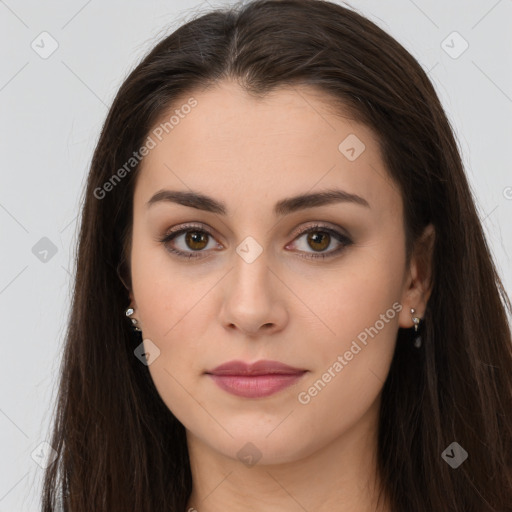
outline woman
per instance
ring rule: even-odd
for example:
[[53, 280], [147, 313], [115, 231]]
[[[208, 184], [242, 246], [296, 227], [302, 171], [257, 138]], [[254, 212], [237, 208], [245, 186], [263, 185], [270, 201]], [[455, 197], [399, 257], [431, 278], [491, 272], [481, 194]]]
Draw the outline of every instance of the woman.
[[217, 10], [187, 23], [158, 44], [126, 79], [111, 107], [94, 154], [84, 198], [75, 285], [52, 442], [58, 456], [45, 475], [43, 511], [51, 511], [58, 500], [69, 511], [290, 510], [507, 512], [512, 509], [512, 342], [505, 308], [512, 309], [491, 257], [448, 120], [426, 74], [406, 50], [373, 23], [353, 11], [322, 0], [258, 0], [230, 10]]

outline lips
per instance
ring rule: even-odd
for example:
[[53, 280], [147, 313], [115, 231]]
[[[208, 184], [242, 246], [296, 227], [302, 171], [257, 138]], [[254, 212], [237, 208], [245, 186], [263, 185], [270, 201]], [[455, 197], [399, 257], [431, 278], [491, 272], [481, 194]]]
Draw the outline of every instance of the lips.
[[292, 367], [276, 361], [261, 360], [251, 364], [240, 361], [231, 361], [220, 365], [210, 371], [205, 372], [208, 374], [217, 375], [250, 375], [252, 376], [276, 374], [283, 375], [294, 375], [303, 373], [307, 370]]
[[255, 363], [249, 364], [242, 361], [232, 361], [223, 364], [206, 373], [221, 389], [237, 396], [249, 398], [260, 398], [269, 396], [293, 384], [305, 374], [307, 370], [292, 367], [276, 361], [261, 360]]

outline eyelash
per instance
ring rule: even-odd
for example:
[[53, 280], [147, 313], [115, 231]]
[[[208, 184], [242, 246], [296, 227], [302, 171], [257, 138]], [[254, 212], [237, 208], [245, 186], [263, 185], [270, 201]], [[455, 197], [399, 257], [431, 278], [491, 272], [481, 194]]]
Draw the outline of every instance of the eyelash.
[[[300, 231], [294, 239], [295, 240], [306, 234], [313, 232], [320, 232], [327, 233], [336, 239], [342, 246], [334, 250], [327, 253], [306, 253], [310, 256], [300, 255], [298, 256], [310, 260], [330, 258], [335, 256], [353, 243], [347, 236], [333, 229], [323, 225], [315, 224]], [[210, 237], [214, 238], [212, 234], [201, 226], [197, 225], [185, 225], [179, 229], [167, 234], [159, 240], [166, 248], [170, 252], [182, 258], [187, 259], [200, 258], [205, 257], [199, 254], [206, 251], [202, 250], [194, 252], [185, 252], [169, 247], [169, 243], [182, 234], [189, 232], [194, 232], [207, 234]]]

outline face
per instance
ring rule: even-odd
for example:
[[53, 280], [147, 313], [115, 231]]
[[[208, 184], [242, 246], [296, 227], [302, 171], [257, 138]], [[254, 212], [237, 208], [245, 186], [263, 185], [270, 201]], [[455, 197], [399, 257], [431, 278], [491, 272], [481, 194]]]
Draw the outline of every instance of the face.
[[[194, 438], [226, 457], [240, 458], [240, 450], [250, 441], [264, 463], [282, 463], [305, 457], [335, 441], [375, 413], [392, 358], [398, 327], [413, 326], [409, 309], [422, 306], [410, 283], [415, 271], [405, 267], [405, 242], [401, 195], [383, 165], [376, 137], [368, 127], [336, 114], [328, 106], [328, 99], [311, 88], [279, 89], [263, 99], [251, 98], [235, 83], [225, 82], [215, 88], [192, 95], [195, 107], [182, 109], [174, 128], [150, 133], [155, 145], [144, 158], [135, 189], [131, 257], [132, 301], [148, 352], [160, 351], [148, 368], [163, 401]], [[289, 375], [244, 376], [214, 377], [209, 373], [221, 364], [235, 360], [250, 363], [261, 360], [277, 361], [301, 371]], [[164, 190], [209, 196], [211, 202], [181, 201], [176, 196], [154, 195]], [[316, 194], [332, 191], [331, 199], [289, 200], [297, 196]], [[190, 100], [186, 96], [165, 119]]]

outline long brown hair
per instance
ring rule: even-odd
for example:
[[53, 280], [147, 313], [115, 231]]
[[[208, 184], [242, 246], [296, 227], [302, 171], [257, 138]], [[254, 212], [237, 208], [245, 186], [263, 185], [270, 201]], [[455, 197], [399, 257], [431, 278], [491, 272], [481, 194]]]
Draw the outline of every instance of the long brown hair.
[[[187, 22], [156, 45], [124, 81], [110, 109], [95, 150], [84, 193], [73, 296], [61, 367], [59, 392], [51, 442], [59, 457], [45, 472], [42, 511], [49, 512], [60, 502], [63, 510], [75, 512], [184, 511], [193, 485], [184, 428], [162, 401], [145, 366], [133, 355], [141, 334], [132, 330], [124, 314], [130, 300], [119, 273], [130, 287], [129, 257], [134, 186], [138, 164], [103, 194], [97, 193], [144, 143], [155, 123], [177, 100], [225, 79], [234, 79], [251, 94], [262, 96], [280, 85], [314, 85], [355, 120], [366, 124], [377, 134], [387, 169], [402, 193], [408, 256], [419, 234], [430, 221], [437, 231], [433, 256], [433, 286], [422, 326], [423, 347], [411, 348], [412, 329], [399, 329], [394, 357], [383, 389], [379, 428], [378, 460], [381, 477], [395, 512], [504, 512], [512, 510], [512, 340], [507, 315], [512, 309], [487, 245], [453, 132], [434, 89], [420, 65], [397, 41], [363, 16], [350, 9], [322, 0], [257, 0], [239, 6], [212, 11]], [[455, 470], [440, 455], [454, 441], [468, 453], [468, 458]]]

